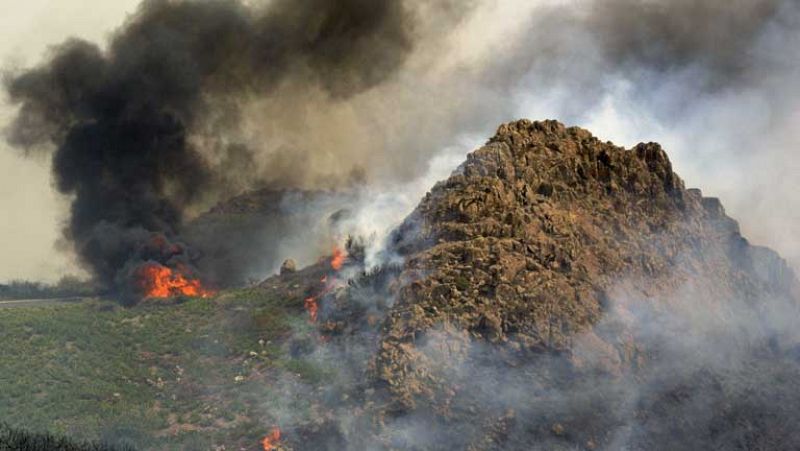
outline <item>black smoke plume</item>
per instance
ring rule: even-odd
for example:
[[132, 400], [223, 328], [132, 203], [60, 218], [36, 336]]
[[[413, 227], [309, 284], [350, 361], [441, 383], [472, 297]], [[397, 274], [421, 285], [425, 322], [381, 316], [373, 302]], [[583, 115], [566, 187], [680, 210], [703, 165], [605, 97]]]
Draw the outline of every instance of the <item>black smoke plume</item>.
[[144, 263], [155, 262], [193, 274], [192, 266], [197, 257], [180, 239], [187, 207], [202, 197], [219, 179], [191, 140], [191, 131], [213, 111], [224, 109], [229, 121], [236, 121], [238, 99], [271, 91], [287, 79], [321, 88], [335, 98], [345, 98], [379, 84], [399, 68], [411, 46], [409, 21], [401, 1], [341, 0], [279, 0], [264, 7], [249, 7], [236, 0], [187, 1], [148, 0], [114, 37], [106, 51], [85, 41], [71, 40], [54, 49], [50, 59], [37, 68], [11, 76], [6, 83], [11, 100], [21, 107], [6, 137], [14, 145], [26, 148], [54, 144], [53, 169], [57, 190], [72, 197], [71, 215], [64, 232], [88, 269], [107, 288], [134, 300], [139, 294], [135, 273]]
[[[670, 146], [680, 152], [691, 145], [691, 158], [677, 159], [699, 168], [731, 166], [737, 177], [703, 176], [705, 190], [724, 195], [751, 234], [793, 256], [799, 255], [792, 212], [798, 203], [790, 177], [774, 177], [775, 170], [789, 174], [794, 167], [797, 56], [800, 9], [792, 0], [591, 0], [577, 6], [558, 2], [419, 0], [368, 1], [364, 0], [274, 0], [257, 7], [237, 1], [182, 1], [147, 1], [103, 50], [84, 42], [69, 42], [54, 50], [46, 64], [8, 79], [8, 91], [21, 110], [7, 137], [22, 148], [50, 142], [56, 143], [56, 180], [61, 191], [77, 197], [67, 235], [93, 272], [112, 272], [98, 278], [110, 285], [123, 262], [140, 260], [124, 239], [99, 239], [101, 230], [135, 232], [134, 243], [155, 230], [171, 242], [190, 241], [175, 258], [192, 268], [188, 247], [204, 255], [226, 254], [203, 266], [202, 275], [230, 284], [279, 265], [285, 256], [276, 250], [285, 237], [255, 225], [247, 238], [231, 239], [232, 234], [201, 233], [204, 243], [194, 243], [184, 229], [185, 217], [221, 196], [228, 197], [253, 188], [324, 189], [341, 187], [344, 179], [360, 179], [385, 192], [424, 173], [431, 159], [462, 138], [484, 137], [495, 124], [517, 117], [556, 117], [566, 122], [589, 125], [602, 114], [606, 100], [623, 120], [646, 116], [647, 138], [667, 142], [663, 131], [671, 130], [689, 144]], [[775, 187], [764, 200], [759, 188], [717, 182], [743, 176]], [[518, 25], [483, 20], [499, 9], [514, 10]], [[775, 219], [749, 222], [750, 206]], [[86, 151], [66, 151], [89, 139], [95, 144]], [[102, 158], [88, 155], [100, 144]], [[734, 130], [738, 133], [705, 133], [706, 130]], [[242, 260], [242, 247], [255, 257]], [[57, 166], [80, 166], [82, 173]]]

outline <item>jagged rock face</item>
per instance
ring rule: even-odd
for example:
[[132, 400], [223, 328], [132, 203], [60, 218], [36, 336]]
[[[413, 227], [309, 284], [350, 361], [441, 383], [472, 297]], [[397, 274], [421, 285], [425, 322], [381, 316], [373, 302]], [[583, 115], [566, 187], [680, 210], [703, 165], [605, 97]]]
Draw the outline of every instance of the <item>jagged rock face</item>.
[[[648, 341], [640, 318], [643, 308], [658, 317], [697, 301], [711, 317], [730, 317], [743, 305], [757, 313], [766, 302], [795, 306], [796, 281], [792, 272], [774, 252], [749, 245], [716, 199], [704, 198], [698, 190], [686, 190], [659, 144], [641, 144], [628, 150], [598, 140], [587, 131], [553, 122], [522, 121], [503, 125], [484, 147], [474, 152], [448, 180], [437, 184], [395, 234], [394, 249], [406, 258], [398, 300], [385, 321], [373, 376], [386, 393], [385, 414], [439, 417], [474, 416], [467, 439], [452, 449], [525, 449], [525, 441], [547, 436], [579, 448], [612, 447], [609, 422], [578, 415], [524, 420], [504, 409], [487, 410], [486, 399], [475, 393], [483, 389], [459, 378], [473, 379], [477, 360], [491, 360], [492, 368], [525, 368], [509, 377], [533, 390], [568, 389], [591, 383], [598, 374], [610, 383], [645, 374], [659, 352], [658, 345]], [[520, 430], [517, 448], [510, 429]], [[637, 443], [644, 447], [650, 438], [641, 438]]]

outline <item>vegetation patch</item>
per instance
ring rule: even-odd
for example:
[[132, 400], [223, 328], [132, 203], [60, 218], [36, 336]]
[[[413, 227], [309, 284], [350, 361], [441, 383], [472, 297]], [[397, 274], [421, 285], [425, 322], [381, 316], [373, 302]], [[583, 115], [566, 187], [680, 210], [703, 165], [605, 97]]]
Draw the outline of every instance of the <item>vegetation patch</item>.
[[[212, 449], [215, 445], [236, 449], [257, 443], [270, 426], [270, 407], [277, 395], [272, 388], [281, 371], [297, 372], [305, 382], [321, 380], [321, 373], [310, 364], [291, 360], [283, 344], [296, 327], [306, 327], [301, 300], [254, 288], [225, 292], [214, 298], [146, 302], [131, 308], [123, 308], [110, 301], [90, 301], [55, 306], [0, 309], [0, 418], [12, 427], [66, 436], [76, 440], [152, 449]], [[44, 435], [45, 449], [78, 449], [59, 445], [55, 437]], [[18, 436], [6, 427], [3, 438], [16, 440]]]

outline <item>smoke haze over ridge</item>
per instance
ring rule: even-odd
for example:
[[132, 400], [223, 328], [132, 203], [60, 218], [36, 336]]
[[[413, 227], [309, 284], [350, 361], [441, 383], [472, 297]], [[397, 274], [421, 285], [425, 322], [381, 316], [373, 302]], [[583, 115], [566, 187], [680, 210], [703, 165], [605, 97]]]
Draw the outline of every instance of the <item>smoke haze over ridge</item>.
[[[430, 159], [460, 136], [486, 136], [493, 125], [516, 116], [551, 117], [582, 125], [628, 146], [638, 140], [662, 141], [690, 185], [703, 187], [708, 195], [720, 195], [750, 237], [775, 247], [796, 264], [800, 248], [795, 242], [797, 201], [792, 180], [799, 170], [793, 154], [799, 140], [793, 126], [798, 104], [797, 72], [798, 8], [792, 1], [767, 0], [730, 2], [652, 1], [617, 0], [601, 2], [524, 2], [474, 1], [467, 5], [448, 1], [390, 2], [384, 11], [391, 20], [366, 22], [387, 25], [376, 35], [369, 34], [367, 48], [379, 55], [389, 47], [391, 57], [350, 60], [326, 47], [291, 69], [294, 76], [277, 83], [268, 72], [257, 77], [271, 89], [247, 89], [248, 75], [210, 70], [211, 80], [182, 114], [188, 117], [186, 141], [199, 159], [188, 166], [192, 173], [208, 173], [206, 187], [193, 185], [190, 194], [171, 186], [169, 195], [186, 202], [186, 215], [199, 210], [213, 199], [251, 187], [334, 188], [365, 182], [378, 187], [415, 179]], [[288, 3], [246, 7], [233, 2], [150, 2], [181, 14], [215, 6], [231, 13], [211, 21], [215, 28], [267, 7], [301, 23], [315, 18], [285, 8]], [[25, 127], [14, 127], [10, 136], [31, 143]], [[115, 36], [136, 35], [136, 17]]]

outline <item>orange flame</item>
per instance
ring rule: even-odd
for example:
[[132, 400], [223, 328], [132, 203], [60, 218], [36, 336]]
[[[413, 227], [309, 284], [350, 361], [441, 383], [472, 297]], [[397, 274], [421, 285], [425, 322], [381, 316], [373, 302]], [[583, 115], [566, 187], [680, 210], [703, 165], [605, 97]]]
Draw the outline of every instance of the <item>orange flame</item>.
[[347, 254], [342, 248], [336, 247], [333, 252], [333, 256], [331, 260], [331, 266], [334, 270], [338, 271], [342, 268], [346, 258]]
[[172, 269], [157, 263], [149, 263], [139, 268], [138, 273], [141, 288], [145, 297], [154, 298], [165, 298], [173, 296], [181, 295], [197, 297], [210, 297], [214, 292], [204, 288], [198, 279], [190, 278]]
[[281, 432], [279, 427], [273, 427], [272, 431], [262, 440], [263, 450], [266, 451], [274, 451], [277, 447], [281, 437]]
[[[327, 294], [334, 288], [334, 285], [326, 274], [319, 280], [323, 287], [321, 293], [317, 296], [313, 296], [305, 299], [304, 306], [309, 315], [309, 323], [316, 323], [318, 318], [319, 305], [318, 298]], [[343, 266], [347, 255], [345, 251], [337, 247], [334, 249], [330, 264], [334, 270], [339, 271]], [[335, 277], [333, 282], [335, 282]]]
[[317, 301], [315, 297], [310, 297], [304, 300], [304, 306], [309, 315], [309, 322], [316, 323], [318, 314], [318, 305]]

